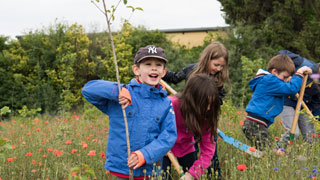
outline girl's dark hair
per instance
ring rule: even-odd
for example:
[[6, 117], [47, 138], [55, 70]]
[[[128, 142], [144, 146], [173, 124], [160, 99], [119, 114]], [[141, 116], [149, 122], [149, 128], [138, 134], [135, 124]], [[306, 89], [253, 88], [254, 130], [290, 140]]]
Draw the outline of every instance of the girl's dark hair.
[[[220, 104], [217, 87], [214, 81], [206, 74], [201, 73], [194, 75], [188, 79], [182, 92], [177, 95], [181, 103], [181, 111], [184, 118], [184, 122], [186, 127], [195, 135], [197, 141], [201, 141], [203, 130], [211, 130], [211, 137], [217, 136], [218, 117], [220, 113]], [[205, 129], [206, 126], [209, 129]]]

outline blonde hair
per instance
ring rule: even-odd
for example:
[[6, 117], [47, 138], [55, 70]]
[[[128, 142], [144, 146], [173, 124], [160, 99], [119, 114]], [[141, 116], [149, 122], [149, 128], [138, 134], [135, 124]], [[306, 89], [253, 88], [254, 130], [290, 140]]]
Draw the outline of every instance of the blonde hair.
[[215, 74], [214, 78], [218, 88], [222, 88], [224, 87], [224, 83], [227, 82], [231, 88], [230, 80], [229, 82], [228, 63], [228, 52], [224, 45], [222, 43], [218, 42], [214, 42], [210, 44], [203, 50], [199, 59], [199, 63], [196, 69], [192, 72], [191, 76], [192, 76], [198, 73], [204, 73], [210, 75], [210, 70], [209, 66], [211, 60], [217, 59], [221, 57], [223, 57], [226, 63], [223, 69]]

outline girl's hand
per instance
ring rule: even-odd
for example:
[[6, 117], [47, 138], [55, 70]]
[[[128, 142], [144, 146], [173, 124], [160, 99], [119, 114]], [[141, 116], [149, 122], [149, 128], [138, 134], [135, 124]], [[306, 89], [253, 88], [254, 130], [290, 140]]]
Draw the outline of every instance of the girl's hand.
[[129, 103], [130, 105], [130, 100], [125, 97], [121, 96], [119, 96], [119, 104], [122, 105], [122, 109], [126, 109], [124, 108], [128, 107]]
[[185, 175], [180, 178], [180, 180], [194, 180], [194, 177], [188, 172], [186, 172]]
[[131, 169], [132, 166], [134, 170], [135, 169], [138, 168], [138, 162], [139, 162], [137, 154], [133, 153], [132, 153], [128, 159], [128, 165]]

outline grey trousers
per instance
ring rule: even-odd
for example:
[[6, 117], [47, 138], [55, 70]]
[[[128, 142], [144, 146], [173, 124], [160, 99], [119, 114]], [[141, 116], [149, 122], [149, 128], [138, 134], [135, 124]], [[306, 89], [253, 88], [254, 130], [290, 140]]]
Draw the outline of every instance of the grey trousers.
[[[281, 139], [280, 140], [277, 144], [278, 148], [286, 148], [286, 146], [290, 138], [291, 137], [289, 137], [292, 124], [294, 117], [295, 110], [293, 107], [289, 106], [284, 106], [283, 110], [280, 115], [281, 118], [283, 123], [283, 127], [287, 130], [286, 131], [285, 133], [281, 135]], [[296, 128], [295, 134], [295, 138], [299, 136], [299, 129], [301, 132], [302, 136], [304, 140], [311, 144], [314, 140], [314, 138], [310, 136], [312, 135], [310, 134], [315, 134], [314, 124], [311, 121], [307, 114], [301, 113], [303, 114], [299, 114], [297, 127]]]

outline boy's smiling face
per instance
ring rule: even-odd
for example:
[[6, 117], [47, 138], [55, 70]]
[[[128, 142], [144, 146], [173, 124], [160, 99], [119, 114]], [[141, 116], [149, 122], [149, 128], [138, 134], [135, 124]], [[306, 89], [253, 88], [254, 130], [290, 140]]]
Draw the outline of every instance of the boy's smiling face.
[[166, 74], [166, 68], [164, 64], [164, 61], [156, 58], [149, 58], [142, 60], [139, 65], [133, 65], [133, 71], [134, 73], [142, 83], [147, 84], [152, 86], [156, 86], [159, 82], [162, 77]]

